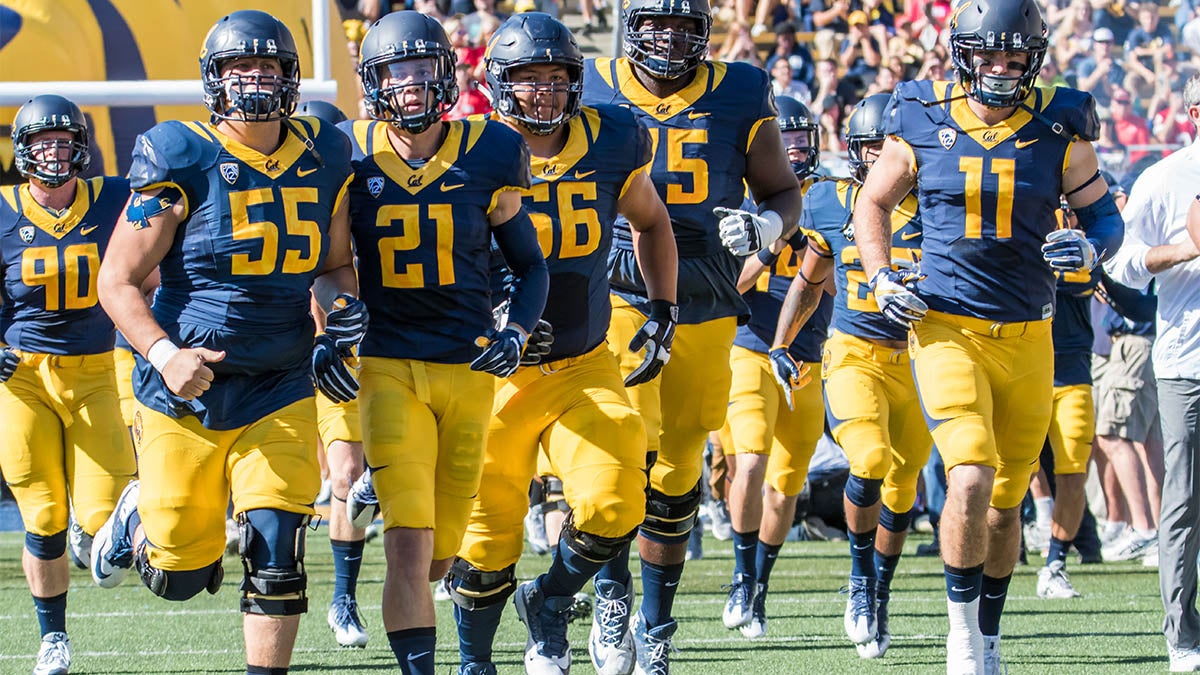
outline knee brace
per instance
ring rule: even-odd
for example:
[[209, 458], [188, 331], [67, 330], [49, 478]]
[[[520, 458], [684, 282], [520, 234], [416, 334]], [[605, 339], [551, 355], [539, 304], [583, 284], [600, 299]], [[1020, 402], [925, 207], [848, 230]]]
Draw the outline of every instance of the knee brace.
[[25, 547], [33, 557], [39, 560], [49, 561], [56, 560], [64, 555], [66, 551], [68, 534], [66, 529], [58, 533], [50, 535], [40, 535], [28, 532], [25, 533]]
[[699, 483], [688, 492], [679, 496], [669, 496], [651, 488], [647, 499], [646, 516], [641, 528], [641, 534], [651, 541], [663, 544], [681, 543], [686, 542], [695, 523], [701, 499]]
[[541, 490], [539, 503], [533, 505], [541, 515], [551, 511], [569, 511], [569, 507], [564, 497], [564, 487], [560, 478], [553, 476], [541, 476]]
[[872, 479], [851, 475], [847, 481], [845, 491], [846, 498], [853, 504], [861, 508], [870, 508], [880, 501], [882, 479]]
[[879, 519], [879, 525], [890, 532], [897, 533], [906, 532], [911, 522], [911, 511], [907, 511], [903, 513], [895, 513], [885, 505], [881, 507]]
[[459, 557], [455, 557], [444, 582], [453, 602], [462, 609], [470, 611], [504, 603], [516, 590], [515, 563], [499, 571], [487, 572], [478, 569]]
[[196, 570], [180, 571], [168, 571], [158, 569], [150, 565], [148, 557], [148, 542], [143, 539], [136, 548], [133, 558], [133, 564], [143, 583], [152, 593], [169, 601], [185, 601], [195, 596], [202, 590], [207, 590], [211, 594], [215, 594], [219, 589], [224, 577], [224, 570], [220, 559], [205, 567]]
[[599, 536], [580, 531], [575, 526], [573, 512], [569, 512], [562, 529], [561, 538], [565, 540], [570, 549], [585, 559], [597, 563], [604, 563], [614, 558], [636, 535], [638, 531], [636, 527], [624, 536], [612, 538]]
[[306, 583], [307, 579], [303, 563], [305, 548], [305, 528], [312, 517], [275, 509], [256, 509], [236, 515], [239, 526], [239, 550], [244, 570], [241, 606], [241, 612], [277, 616], [291, 616], [307, 612]]

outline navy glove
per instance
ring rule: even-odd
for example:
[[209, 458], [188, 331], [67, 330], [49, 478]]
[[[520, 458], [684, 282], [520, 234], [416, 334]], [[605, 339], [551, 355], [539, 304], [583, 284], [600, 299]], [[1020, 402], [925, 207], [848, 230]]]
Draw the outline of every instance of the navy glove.
[[549, 352], [554, 341], [551, 324], [544, 320], [539, 320], [534, 330], [530, 333], [525, 345], [524, 353], [520, 361], [520, 365], [525, 366], [538, 365]]
[[664, 300], [651, 300], [649, 317], [628, 345], [630, 350], [636, 352], [645, 347], [646, 353], [643, 362], [625, 378], [624, 383], [626, 387], [636, 386], [652, 380], [657, 376], [668, 361], [678, 319], [678, 306]]
[[1041, 248], [1044, 260], [1056, 271], [1068, 272], [1073, 271], [1086, 271], [1094, 268], [1098, 257], [1093, 246], [1082, 231], [1073, 229], [1059, 229], [1051, 232], [1046, 238], [1046, 242]]
[[316, 387], [324, 396], [337, 403], [344, 403], [356, 399], [359, 388], [359, 384], [354, 370], [347, 362], [347, 358], [354, 358], [350, 350], [343, 350], [338, 347], [335, 339], [325, 334], [316, 338], [312, 355], [312, 369], [311, 374]]
[[20, 362], [20, 357], [18, 353], [10, 347], [5, 347], [0, 350], [0, 383], [7, 382], [14, 374]]
[[335, 341], [339, 349], [346, 351], [358, 345], [365, 335], [369, 318], [367, 308], [364, 302], [346, 293], [338, 294], [333, 304], [333, 309], [327, 314], [325, 334]]
[[911, 268], [894, 269], [885, 267], [878, 270], [870, 282], [870, 286], [880, 311], [889, 319], [909, 329], [916, 323], [921, 321], [928, 310], [927, 304], [917, 296], [913, 289], [913, 284], [921, 278], [918, 272]]
[[791, 357], [786, 347], [776, 347], [770, 350], [769, 355], [772, 370], [775, 378], [784, 391], [785, 400], [789, 410], [794, 410], [793, 391], [803, 387], [811, 382], [810, 369], [806, 364], [797, 364]]
[[510, 326], [499, 332], [490, 329], [486, 337], [477, 339], [477, 344], [486, 349], [469, 365], [472, 370], [487, 372], [501, 378], [506, 378], [513, 374], [521, 363], [522, 351], [527, 338], [516, 326]]

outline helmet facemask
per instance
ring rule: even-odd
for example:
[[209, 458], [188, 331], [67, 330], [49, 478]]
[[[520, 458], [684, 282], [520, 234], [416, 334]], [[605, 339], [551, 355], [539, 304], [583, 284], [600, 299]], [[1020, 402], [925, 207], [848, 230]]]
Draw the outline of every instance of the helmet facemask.
[[853, 179], [860, 184], [864, 182], [870, 169], [874, 165], [875, 159], [866, 159], [865, 153], [869, 146], [883, 144], [884, 136], [852, 136], [847, 138], [848, 160]]
[[[567, 79], [553, 82], [543, 81], [534, 81], [526, 75], [520, 74], [513, 80], [514, 71], [529, 64], [522, 64], [497, 68], [496, 81], [499, 90], [493, 92], [495, 109], [504, 117], [513, 119], [532, 134], [542, 136], [551, 134], [578, 114], [581, 106], [582, 84], [582, 69], [577, 66], [562, 64], [567, 72]], [[533, 110], [526, 110], [520, 99], [532, 97], [536, 103]], [[543, 114], [546, 107], [550, 109], [549, 114]], [[555, 63], [550, 60], [542, 63]]]
[[[365, 64], [361, 67], [362, 81], [369, 114], [374, 119], [388, 122], [407, 133], [418, 134], [428, 130], [458, 99], [458, 90], [455, 78], [453, 57], [440, 50], [430, 50], [409, 56]], [[407, 110], [413, 97], [420, 100], [419, 110]]]
[[[709, 21], [694, 17], [665, 13], [643, 12], [634, 12], [627, 22], [627, 30], [624, 40], [624, 49], [627, 56], [655, 78], [668, 80], [677, 79], [694, 71], [707, 56], [709, 40]], [[692, 30], [661, 29], [643, 26], [647, 21], [659, 18], [688, 18], [694, 25]]]
[[[1007, 39], [986, 43], [975, 34], [951, 37], [953, 63], [959, 74], [960, 81], [968, 95], [987, 106], [995, 108], [1013, 107], [1022, 102], [1032, 91], [1046, 53], [1047, 41], [1040, 37], [1024, 39], [1019, 34]], [[1021, 70], [1019, 75], [999, 75], [988, 72], [980, 72], [988, 61], [980, 54], [985, 53], [1024, 53], [1029, 57], [1023, 66], [1011, 61], [1007, 72], [1016, 69]]]
[[[789, 158], [789, 163], [795, 175], [802, 180], [813, 174], [820, 164], [819, 150], [820, 138], [818, 126], [810, 120], [804, 119], [789, 118], [780, 120], [780, 126], [784, 141], [785, 149]], [[800, 142], [802, 138], [807, 144]]]
[[278, 120], [291, 116], [299, 101], [300, 73], [298, 60], [282, 56], [276, 57], [282, 74], [246, 73], [227, 72], [229, 62], [251, 55], [235, 54], [228, 57], [217, 57], [208, 62], [210, 71], [205, 73], [206, 103], [216, 118], [248, 122], [265, 122]]
[[[90, 159], [86, 130], [75, 126], [30, 125], [19, 132], [14, 142], [15, 165], [19, 173], [27, 178], [35, 179], [47, 187], [52, 188], [60, 187], [88, 167]], [[71, 138], [44, 138], [33, 140], [34, 135], [48, 131], [63, 131], [71, 133]]]

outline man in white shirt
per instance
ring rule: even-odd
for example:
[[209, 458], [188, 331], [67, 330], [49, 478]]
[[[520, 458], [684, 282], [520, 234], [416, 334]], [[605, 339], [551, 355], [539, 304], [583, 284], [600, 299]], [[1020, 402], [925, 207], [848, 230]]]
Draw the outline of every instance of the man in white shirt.
[[[1186, 214], [1200, 187], [1200, 143], [1194, 143], [1148, 168], [1135, 183], [1123, 215], [1127, 226], [1123, 246], [1104, 267], [1117, 282], [1136, 288], [1145, 287], [1153, 277], [1158, 283], [1157, 339], [1152, 353], [1161, 409], [1165, 467], [1159, 533], [1160, 588], [1165, 610], [1164, 631], [1173, 672], [1200, 671], [1200, 614], [1196, 610], [1197, 578], [1196, 558], [1200, 551], [1200, 421], [1200, 260], [1200, 254], [1186, 231]], [[1200, 74], [1189, 79], [1184, 88], [1184, 101], [1193, 124], [1200, 127]]]

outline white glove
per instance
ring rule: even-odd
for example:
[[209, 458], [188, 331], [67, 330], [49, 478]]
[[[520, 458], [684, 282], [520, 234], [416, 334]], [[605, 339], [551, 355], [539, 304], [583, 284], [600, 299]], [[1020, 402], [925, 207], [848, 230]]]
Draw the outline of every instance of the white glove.
[[1041, 249], [1045, 260], [1054, 270], [1067, 272], [1090, 270], [1094, 268], [1098, 258], [1095, 249], [1082, 230], [1071, 229], [1057, 229], [1047, 235], [1046, 242]]
[[752, 255], [767, 247], [783, 234], [783, 221], [779, 214], [770, 210], [765, 211], [760, 214], [754, 214], [741, 210], [722, 207], [715, 207], [712, 212], [721, 219], [718, 226], [721, 243], [736, 256]]
[[879, 269], [871, 280], [870, 285], [880, 311], [890, 320], [911, 329], [913, 325], [923, 319], [928, 310], [928, 305], [914, 293], [909, 287], [921, 277], [911, 269], [893, 269], [884, 267]]

